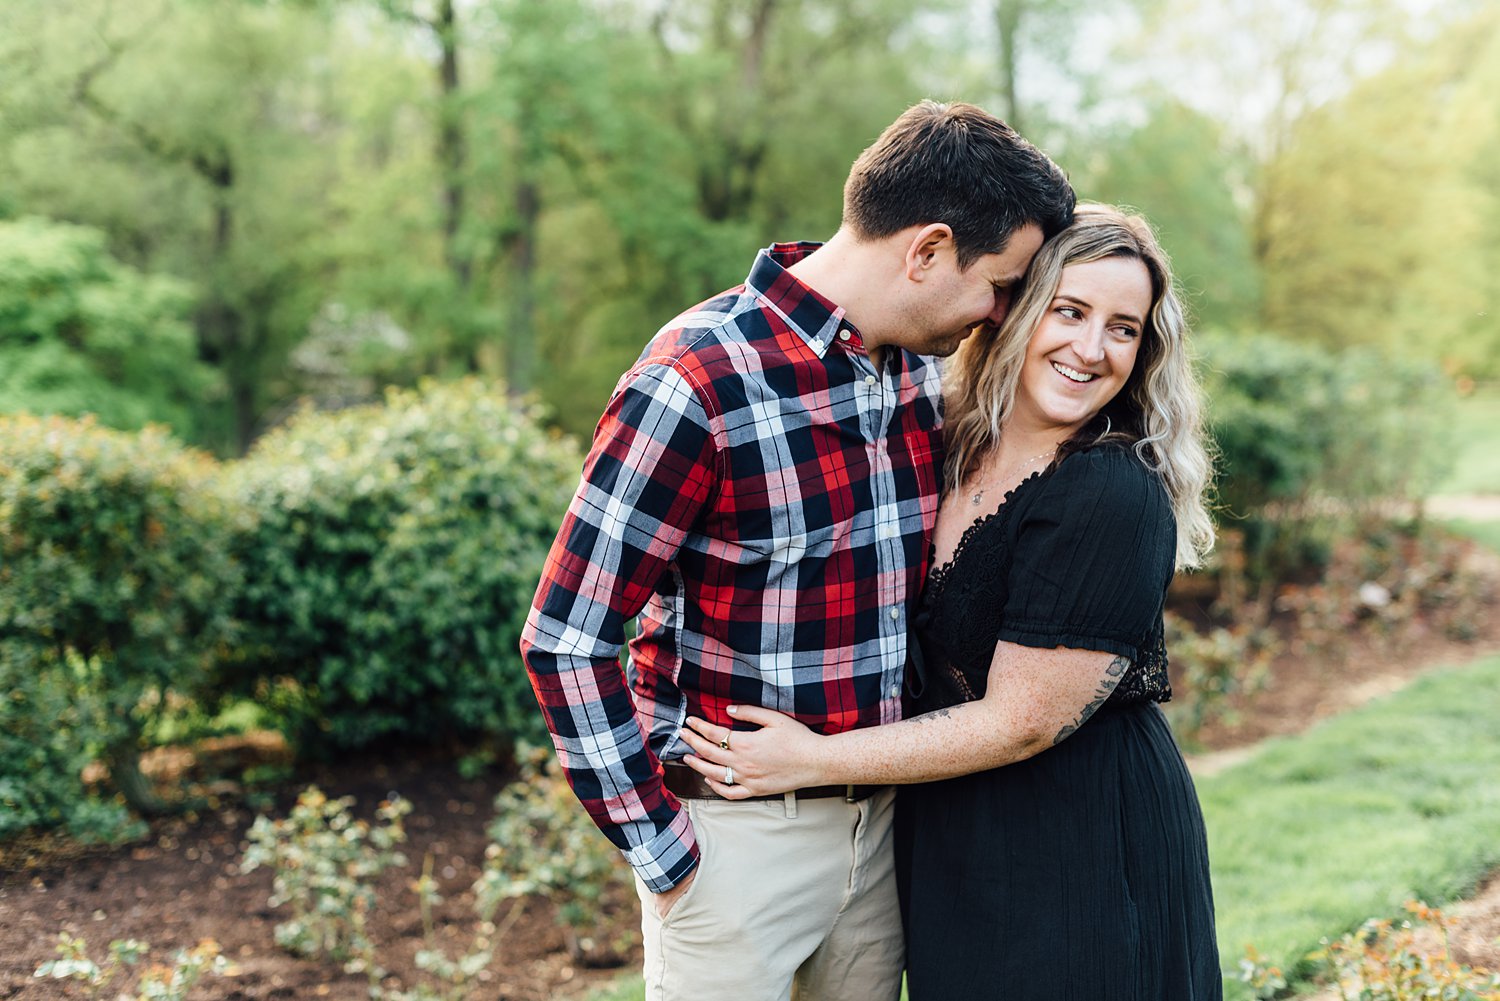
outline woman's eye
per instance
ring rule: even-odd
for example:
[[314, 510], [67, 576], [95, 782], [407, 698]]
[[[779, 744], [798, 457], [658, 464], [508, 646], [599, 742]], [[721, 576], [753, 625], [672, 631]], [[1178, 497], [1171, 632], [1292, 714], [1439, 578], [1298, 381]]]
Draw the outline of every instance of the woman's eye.
[[1132, 327], [1126, 326], [1118, 326], [1113, 329], [1116, 335], [1125, 339], [1132, 339], [1139, 336], [1139, 331]]
[[1082, 314], [1080, 310], [1070, 306], [1060, 306], [1055, 310], [1058, 314], [1068, 319], [1074, 320], [1078, 320], [1082, 318]]

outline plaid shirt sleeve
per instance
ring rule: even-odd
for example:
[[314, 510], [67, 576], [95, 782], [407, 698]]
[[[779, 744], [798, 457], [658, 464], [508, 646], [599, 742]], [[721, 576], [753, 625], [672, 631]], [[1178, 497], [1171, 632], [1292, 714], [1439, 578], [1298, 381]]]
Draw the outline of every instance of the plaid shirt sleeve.
[[550, 552], [521, 642], [521, 652], [568, 781], [591, 817], [654, 893], [667, 890], [682, 880], [697, 864], [698, 850], [687, 813], [663, 784], [660, 763], [649, 747], [618, 660], [626, 622], [639, 613], [678, 552], [713, 489], [716, 452], [708, 418], [699, 396], [676, 367], [646, 360], [622, 381], [598, 425], [578, 489]]

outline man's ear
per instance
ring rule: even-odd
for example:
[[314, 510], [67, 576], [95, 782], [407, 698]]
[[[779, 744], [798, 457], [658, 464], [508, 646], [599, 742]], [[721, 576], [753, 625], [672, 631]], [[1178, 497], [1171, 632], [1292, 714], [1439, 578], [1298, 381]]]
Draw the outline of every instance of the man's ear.
[[924, 281], [935, 266], [942, 253], [952, 253], [954, 249], [954, 239], [951, 227], [944, 223], [930, 223], [916, 230], [907, 245], [905, 264], [906, 277], [913, 281]]

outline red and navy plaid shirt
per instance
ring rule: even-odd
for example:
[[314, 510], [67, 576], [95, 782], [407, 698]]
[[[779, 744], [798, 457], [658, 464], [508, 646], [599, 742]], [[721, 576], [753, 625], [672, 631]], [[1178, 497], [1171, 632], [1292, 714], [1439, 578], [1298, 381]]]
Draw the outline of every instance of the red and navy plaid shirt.
[[[728, 726], [727, 705], [754, 704], [789, 713], [819, 733], [831, 733], [899, 720], [910, 613], [923, 580], [938, 501], [941, 454], [939, 376], [931, 360], [889, 347], [879, 372], [843, 312], [783, 270], [815, 249], [815, 244], [776, 245], [759, 255], [745, 284], [680, 315], [659, 333], [618, 385], [595, 432], [578, 490], [552, 547], [522, 640], [522, 653], [566, 775], [586, 809], [654, 892], [669, 889], [690, 872], [699, 856], [687, 815], [663, 785], [661, 762], [689, 753], [679, 734], [689, 713]], [[640, 615], [626, 674], [617, 660], [626, 622]]]

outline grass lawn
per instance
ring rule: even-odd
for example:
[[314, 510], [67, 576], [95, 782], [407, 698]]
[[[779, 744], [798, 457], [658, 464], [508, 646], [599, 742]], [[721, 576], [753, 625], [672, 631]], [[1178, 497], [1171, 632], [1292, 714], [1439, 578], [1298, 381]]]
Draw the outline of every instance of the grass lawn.
[[[1296, 969], [1322, 937], [1342, 934], [1370, 916], [1397, 916], [1404, 900], [1415, 896], [1439, 905], [1465, 895], [1500, 858], [1500, 741], [1495, 722], [1500, 716], [1500, 658], [1492, 658], [1427, 676], [1395, 695], [1329, 721], [1300, 736], [1272, 742], [1247, 763], [1198, 784], [1209, 826], [1222, 957], [1226, 968], [1234, 967], [1248, 942], [1283, 969]], [[1226, 985], [1226, 1000], [1250, 997], [1238, 982]]]
[[642, 978], [637, 974], [624, 977], [614, 989], [605, 989], [588, 994], [584, 1001], [645, 1001], [645, 988]]
[[[1226, 1001], [1250, 998], [1250, 992], [1236, 980], [1238, 961], [1250, 943], [1271, 963], [1305, 974], [1311, 969], [1302, 959], [1325, 937], [1337, 937], [1372, 916], [1402, 916], [1402, 903], [1413, 896], [1441, 905], [1469, 893], [1500, 856], [1500, 658], [1429, 674], [1401, 692], [1325, 722], [1302, 735], [1272, 741], [1244, 764], [1198, 782], [1209, 831], [1222, 962], [1226, 970]], [[592, 1001], [643, 1001], [640, 977], [630, 977]]]
[[1453, 519], [1443, 522], [1446, 526], [1455, 532], [1473, 539], [1489, 548], [1500, 552], [1500, 522], [1490, 521], [1478, 521], [1462, 519]]
[[1485, 387], [1458, 401], [1454, 409], [1454, 426], [1449, 441], [1457, 460], [1454, 469], [1434, 490], [1434, 494], [1500, 494], [1500, 387]]

